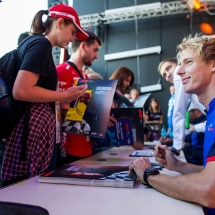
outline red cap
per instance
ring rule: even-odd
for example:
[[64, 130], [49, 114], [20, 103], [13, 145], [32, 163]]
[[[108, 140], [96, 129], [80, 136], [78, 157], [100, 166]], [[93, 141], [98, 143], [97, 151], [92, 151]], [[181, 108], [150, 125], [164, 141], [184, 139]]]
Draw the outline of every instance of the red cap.
[[63, 18], [71, 21], [75, 24], [79, 31], [77, 33], [75, 37], [79, 40], [84, 40], [88, 38], [89, 36], [83, 29], [80, 24], [80, 21], [77, 12], [71, 7], [67, 5], [63, 4], [59, 4], [54, 6], [49, 9], [49, 13], [48, 16], [52, 18], [56, 17], [57, 18]]

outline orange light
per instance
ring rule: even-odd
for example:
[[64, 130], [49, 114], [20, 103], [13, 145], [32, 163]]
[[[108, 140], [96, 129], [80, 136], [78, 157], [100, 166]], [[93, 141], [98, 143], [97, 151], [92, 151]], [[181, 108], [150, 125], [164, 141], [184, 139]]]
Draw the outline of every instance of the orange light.
[[199, 0], [194, 0], [194, 8], [195, 10], [199, 10], [201, 8], [201, 4], [200, 4]]
[[188, 3], [189, 8], [193, 10], [199, 10], [201, 8], [201, 4], [200, 4], [199, 0], [190, 0]]
[[200, 30], [205, 34], [212, 34], [213, 32], [213, 28], [210, 24], [206, 23], [202, 23], [200, 26]]

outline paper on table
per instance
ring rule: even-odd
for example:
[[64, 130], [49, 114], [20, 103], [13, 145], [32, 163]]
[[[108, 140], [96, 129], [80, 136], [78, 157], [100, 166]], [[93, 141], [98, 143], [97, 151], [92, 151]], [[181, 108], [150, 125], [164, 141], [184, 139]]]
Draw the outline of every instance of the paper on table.
[[153, 140], [153, 143], [156, 144], [160, 144], [160, 141], [158, 140]]
[[153, 152], [151, 151], [140, 150], [137, 150], [133, 151], [130, 155], [130, 156], [139, 157], [148, 157], [153, 156]]

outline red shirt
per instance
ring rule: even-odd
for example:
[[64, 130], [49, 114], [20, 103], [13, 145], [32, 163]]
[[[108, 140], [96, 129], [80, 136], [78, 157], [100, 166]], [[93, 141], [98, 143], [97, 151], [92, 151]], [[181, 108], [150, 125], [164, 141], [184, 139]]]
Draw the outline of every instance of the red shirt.
[[[88, 156], [92, 154], [92, 148], [90, 142], [90, 137], [81, 135], [71, 134], [65, 133], [66, 136], [64, 146], [66, 150], [66, 153], [70, 155], [80, 157], [84, 157]], [[58, 75], [59, 91], [64, 91], [68, 88], [74, 86], [74, 81], [75, 79], [79, 79], [80, 77], [76, 70], [71, 66], [65, 62], [56, 67]], [[83, 71], [80, 71], [83, 75], [84, 78], [88, 79], [88, 76], [85, 74], [83, 74]]]

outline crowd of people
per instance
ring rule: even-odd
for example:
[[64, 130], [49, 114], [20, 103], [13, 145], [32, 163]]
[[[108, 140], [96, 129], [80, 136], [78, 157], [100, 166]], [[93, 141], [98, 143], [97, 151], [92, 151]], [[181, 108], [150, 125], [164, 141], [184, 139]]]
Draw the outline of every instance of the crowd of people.
[[[21, 159], [22, 142], [22, 135], [25, 125], [26, 111], [22, 115], [6, 140], [1, 167], [1, 186], [5, 186], [23, 179], [29, 178], [44, 173], [50, 166], [56, 156], [58, 163], [53, 166], [69, 163], [91, 155], [92, 149], [89, 136], [63, 133], [58, 144], [56, 140], [56, 131], [55, 102], [60, 102], [60, 109], [63, 120], [71, 102], [83, 95], [87, 89], [87, 85], [75, 86], [74, 82], [78, 79], [104, 79], [101, 75], [89, 68], [98, 57], [99, 49], [102, 45], [99, 37], [92, 32], [81, 27], [77, 12], [72, 7], [61, 4], [51, 7], [48, 11], [44, 10], [38, 11], [32, 22], [31, 30], [20, 35], [18, 42], [17, 54], [21, 61], [21, 65], [13, 87], [13, 98], [28, 103], [29, 117], [25, 159]], [[177, 199], [198, 203], [204, 206], [207, 214], [215, 214], [215, 200], [213, 168], [215, 157], [215, 138], [213, 125], [214, 115], [215, 62], [214, 58], [215, 42], [214, 37], [197, 35], [193, 37], [184, 38], [178, 46], [177, 59], [166, 59], [159, 64], [158, 71], [162, 77], [171, 83], [167, 117], [168, 129], [172, 131], [173, 137], [167, 136], [160, 139], [161, 144], [156, 145], [154, 152], [155, 160], [168, 169], [182, 173], [182, 176], [172, 177], [167, 176], [152, 168], [148, 158], [141, 158], [136, 160], [129, 165], [130, 172], [135, 171], [140, 180], [148, 187], [152, 187], [165, 194]], [[141, 94], [137, 89], [133, 88], [135, 77], [133, 71], [123, 65], [115, 70], [109, 80], [118, 80], [116, 91], [124, 96], [128, 103], [132, 106]], [[155, 130], [154, 126], [163, 126], [164, 115], [157, 98], [151, 98], [148, 109], [143, 110], [143, 118], [145, 122], [144, 139], [152, 141], [151, 131]], [[56, 46], [64, 49], [72, 41], [72, 54], [69, 60], [58, 65], [54, 65], [52, 54], [52, 47]], [[183, 150], [188, 163], [179, 161], [173, 154], [174, 150], [178, 151]], [[190, 125], [190, 133], [185, 136], [185, 111], [189, 111]], [[112, 102], [112, 108], [124, 107], [115, 97]], [[113, 126], [116, 121], [115, 117], [109, 116], [109, 121], [107, 127]], [[45, 13], [48, 18], [43, 23], [42, 18]], [[166, 146], [172, 144], [172, 149]]]

